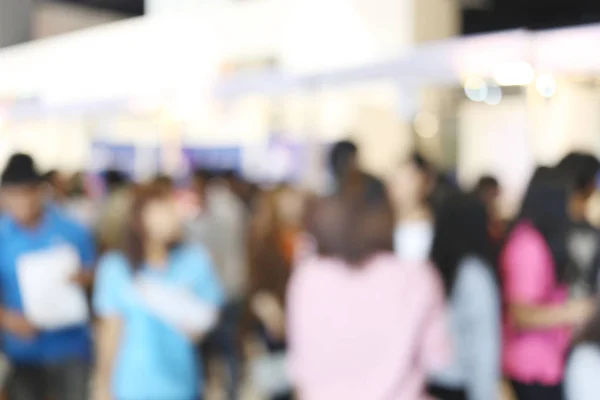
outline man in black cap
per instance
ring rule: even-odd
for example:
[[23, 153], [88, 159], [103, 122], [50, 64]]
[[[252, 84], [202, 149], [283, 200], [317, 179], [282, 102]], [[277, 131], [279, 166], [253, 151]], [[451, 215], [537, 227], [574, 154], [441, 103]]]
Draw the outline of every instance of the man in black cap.
[[[16, 154], [11, 157], [1, 177], [1, 197], [5, 214], [0, 220], [0, 320], [4, 351], [13, 366], [8, 385], [9, 398], [16, 400], [87, 400], [87, 395], [91, 349], [90, 332], [85, 315], [69, 322], [52, 320], [53, 327], [46, 318], [55, 318], [59, 311], [53, 316], [39, 314], [39, 303], [52, 304], [52, 310], [58, 310], [65, 305], [60, 303], [63, 294], [71, 290], [81, 293], [79, 287], [91, 284], [92, 268], [95, 261], [95, 249], [92, 237], [86, 229], [62, 215], [58, 209], [46, 206], [43, 178], [38, 172], [31, 157], [24, 154]], [[69, 275], [49, 281], [42, 277], [35, 284], [36, 288], [33, 293], [31, 275], [39, 276], [41, 269], [45, 277], [50, 268], [57, 268]]]

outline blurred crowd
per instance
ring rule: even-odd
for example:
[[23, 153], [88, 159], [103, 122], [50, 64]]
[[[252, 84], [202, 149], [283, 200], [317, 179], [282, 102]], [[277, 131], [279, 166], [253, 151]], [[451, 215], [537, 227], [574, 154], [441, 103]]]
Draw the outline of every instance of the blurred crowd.
[[[161, 175], [148, 182], [136, 183], [118, 171], [107, 171], [98, 177], [52, 171], [42, 174], [27, 154], [13, 154], [0, 178], [0, 323], [6, 367], [3, 373], [4, 397], [11, 400], [159, 400], [236, 399], [377, 400], [495, 400], [505, 397], [520, 400], [600, 400], [600, 309], [597, 305], [600, 264], [600, 230], [588, 220], [586, 210], [596, 188], [600, 163], [592, 154], [570, 153], [554, 167], [538, 167], [530, 180], [518, 213], [508, 220], [499, 212], [503, 185], [493, 176], [482, 176], [475, 187], [464, 189], [418, 153], [400, 161], [391, 175], [381, 179], [361, 170], [359, 148], [348, 140], [333, 145], [327, 161], [334, 182], [325, 195], [302, 191], [284, 182], [266, 187], [247, 181], [234, 172], [199, 170], [183, 183]], [[75, 307], [80, 296], [86, 307]]]

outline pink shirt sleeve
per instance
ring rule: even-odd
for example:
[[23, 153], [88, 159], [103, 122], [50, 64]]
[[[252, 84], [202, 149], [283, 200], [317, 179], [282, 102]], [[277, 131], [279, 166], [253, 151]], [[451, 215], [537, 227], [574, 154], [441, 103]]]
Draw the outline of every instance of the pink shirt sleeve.
[[507, 244], [501, 260], [503, 279], [504, 295], [507, 302], [512, 303], [537, 304], [543, 301], [552, 285], [553, 264], [550, 252], [541, 234], [532, 228], [526, 227], [520, 227], [512, 236]]
[[425, 298], [429, 300], [425, 318], [425, 324], [423, 330], [421, 354], [420, 358], [426, 370], [433, 372], [441, 369], [447, 366], [451, 359], [452, 353], [452, 346], [448, 331], [447, 315], [444, 296], [444, 291], [438, 273], [431, 267], [424, 268], [426, 277], [423, 281], [425, 283], [424, 288], [427, 293]]

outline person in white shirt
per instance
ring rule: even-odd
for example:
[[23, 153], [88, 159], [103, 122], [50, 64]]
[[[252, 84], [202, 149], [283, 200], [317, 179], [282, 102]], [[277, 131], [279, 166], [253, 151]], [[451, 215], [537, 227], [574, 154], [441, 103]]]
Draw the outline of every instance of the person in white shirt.
[[600, 308], [598, 308], [595, 316], [585, 329], [579, 341], [575, 344], [568, 360], [565, 375], [565, 400], [596, 400], [600, 398], [600, 364]]
[[428, 260], [434, 235], [433, 222], [433, 212], [427, 201], [435, 182], [435, 172], [432, 166], [419, 154], [415, 153], [396, 169], [389, 184], [391, 194], [396, 211], [397, 221], [394, 233], [394, 243], [395, 251], [399, 258], [404, 261], [418, 263]]

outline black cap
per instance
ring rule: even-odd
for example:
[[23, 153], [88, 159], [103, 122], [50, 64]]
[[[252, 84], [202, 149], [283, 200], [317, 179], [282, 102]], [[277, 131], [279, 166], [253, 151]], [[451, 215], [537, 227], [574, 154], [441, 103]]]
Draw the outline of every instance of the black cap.
[[13, 185], [35, 184], [43, 182], [43, 177], [36, 168], [33, 158], [26, 154], [18, 153], [11, 156], [1, 176], [1, 182], [2, 186]]

